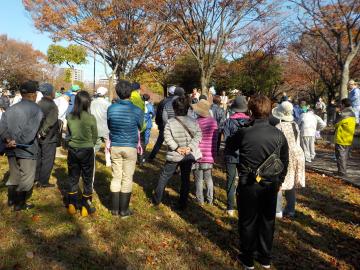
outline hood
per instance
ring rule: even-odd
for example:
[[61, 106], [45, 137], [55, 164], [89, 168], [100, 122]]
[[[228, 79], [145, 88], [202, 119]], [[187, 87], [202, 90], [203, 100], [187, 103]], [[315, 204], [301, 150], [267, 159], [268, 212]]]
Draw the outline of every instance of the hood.
[[230, 119], [241, 119], [239, 118], [244, 119], [250, 119], [250, 117], [244, 113], [238, 112], [233, 114], [230, 116]]

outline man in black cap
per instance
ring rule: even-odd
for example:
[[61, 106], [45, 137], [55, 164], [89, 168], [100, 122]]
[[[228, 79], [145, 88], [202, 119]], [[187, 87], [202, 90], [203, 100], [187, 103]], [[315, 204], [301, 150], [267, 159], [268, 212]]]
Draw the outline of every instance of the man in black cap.
[[43, 118], [43, 114], [40, 107], [35, 103], [36, 97], [36, 93], [38, 84], [34, 81], [27, 81], [21, 85], [20, 91], [22, 100], [8, 109], [3, 115], [0, 122], [0, 139], [5, 143], [6, 149], [5, 151], [8, 157], [10, 175], [6, 184], [8, 187], [8, 206], [14, 205], [14, 210], [17, 211], [28, 209], [34, 206], [25, 202], [31, 196], [33, 187], [36, 169], [36, 161], [38, 153], [38, 144], [37, 135]]
[[50, 187], [54, 187], [55, 185], [49, 183], [50, 174], [53, 167], [56, 153], [56, 149], [59, 137], [58, 109], [56, 105], [53, 100], [55, 95], [54, 88], [50, 83], [44, 83], [39, 86], [39, 91], [43, 94], [43, 98], [39, 102], [38, 104], [42, 111], [44, 115], [44, 119], [39, 131], [39, 153], [37, 162], [36, 175], [37, 187], [41, 187], [45, 188]]

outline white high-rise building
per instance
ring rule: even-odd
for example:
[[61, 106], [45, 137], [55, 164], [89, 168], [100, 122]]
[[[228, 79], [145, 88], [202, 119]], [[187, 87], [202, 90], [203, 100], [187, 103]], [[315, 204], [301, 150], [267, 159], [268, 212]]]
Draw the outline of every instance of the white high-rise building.
[[71, 70], [72, 75], [72, 79], [75, 81], [78, 81], [83, 82], [84, 80], [83, 74], [83, 70], [77, 69], [61, 68], [61, 72], [63, 75], [66, 71], [67, 70]]
[[79, 81], [83, 82], [83, 70], [75, 69], [73, 71], [73, 78], [75, 81]]

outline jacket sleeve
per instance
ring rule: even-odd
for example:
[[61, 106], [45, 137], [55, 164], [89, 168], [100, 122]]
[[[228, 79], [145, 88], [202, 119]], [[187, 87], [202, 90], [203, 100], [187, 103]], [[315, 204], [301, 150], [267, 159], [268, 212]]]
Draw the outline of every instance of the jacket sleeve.
[[174, 151], [179, 147], [175, 140], [174, 139], [172, 135], [170, 124], [171, 123], [167, 123], [165, 126], [164, 133], [164, 140], [168, 146], [172, 151]]
[[224, 140], [225, 141], [230, 137], [231, 133], [230, 126], [230, 121], [232, 120], [228, 119], [224, 122], [223, 126]]
[[168, 121], [168, 113], [166, 109], [166, 107], [165, 105], [162, 112], [162, 116], [163, 124], [166, 124]]
[[39, 133], [41, 137], [46, 137], [46, 136], [50, 130], [56, 123], [58, 119], [58, 110], [57, 106], [53, 106], [53, 107], [45, 118], [40, 129]]
[[189, 147], [193, 150], [198, 147], [199, 144], [202, 138], [202, 135], [201, 130], [198, 124], [198, 123], [195, 122], [195, 125], [194, 136], [191, 140], [188, 146]]
[[93, 115], [91, 118], [92, 118], [92, 122], [91, 127], [92, 137], [94, 145], [96, 144], [98, 136], [97, 126], [96, 119]]
[[144, 112], [141, 110], [140, 109], [138, 113], [137, 124], [138, 128], [141, 133], [144, 129], [145, 127], [146, 129], [146, 125], [144, 121]]
[[318, 116], [316, 114], [317, 122], [317, 130], [321, 130], [320, 131], [324, 129], [326, 127], [326, 123]]
[[7, 139], [9, 139], [8, 129], [7, 124], [7, 120], [6, 122], [7, 115], [5, 111], [2, 115], [2, 116], [0, 120], [0, 140], [5, 141]]
[[279, 178], [280, 182], [283, 183], [286, 175], [287, 173], [289, 161], [289, 149], [287, 141], [284, 135], [281, 132], [282, 142], [282, 146], [280, 149], [280, 159], [282, 162], [284, 166], [284, 168], [282, 172], [280, 173]]

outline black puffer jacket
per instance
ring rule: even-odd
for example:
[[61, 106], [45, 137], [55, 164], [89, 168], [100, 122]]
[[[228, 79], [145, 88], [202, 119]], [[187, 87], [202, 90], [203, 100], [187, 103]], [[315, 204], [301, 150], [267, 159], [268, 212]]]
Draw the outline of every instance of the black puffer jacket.
[[288, 154], [288, 146], [286, 138], [281, 131], [269, 124], [268, 119], [256, 119], [251, 127], [240, 129], [236, 135], [232, 138], [235, 140], [236, 150], [239, 150], [239, 184], [243, 185], [253, 183], [255, 180], [255, 176], [248, 173], [248, 168], [255, 170], [273, 153], [278, 146], [280, 146], [280, 159], [284, 165], [284, 171], [277, 177], [270, 180], [280, 183], [279, 184], [283, 182], [287, 172], [288, 162], [289, 157]]

